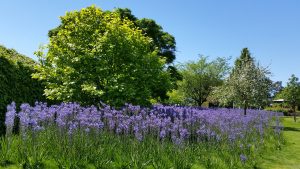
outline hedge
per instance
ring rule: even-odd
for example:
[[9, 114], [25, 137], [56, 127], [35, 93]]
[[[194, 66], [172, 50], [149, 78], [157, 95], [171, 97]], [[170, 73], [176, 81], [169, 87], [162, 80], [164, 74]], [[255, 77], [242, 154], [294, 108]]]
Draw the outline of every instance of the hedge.
[[25, 56], [18, 53], [13, 49], [8, 49], [0, 45], [0, 136], [5, 134], [5, 128], [4, 123], [6, 110], [6, 106], [13, 101], [15, 101], [18, 107], [22, 102], [27, 102], [32, 104], [37, 100], [41, 101], [45, 101], [45, 97], [43, 95], [43, 87], [41, 83], [31, 78], [31, 75], [34, 71], [34, 65], [37, 64], [35, 61]]

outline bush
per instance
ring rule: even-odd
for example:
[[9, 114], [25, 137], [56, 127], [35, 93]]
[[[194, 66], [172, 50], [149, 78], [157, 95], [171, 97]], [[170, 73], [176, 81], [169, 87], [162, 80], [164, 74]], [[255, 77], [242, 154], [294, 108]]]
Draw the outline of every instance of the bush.
[[266, 107], [265, 110], [269, 111], [278, 112], [282, 112], [284, 115], [285, 116], [291, 115], [289, 114], [293, 112], [294, 111], [290, 108], [278, 106], [272, 106], [270, 107]]

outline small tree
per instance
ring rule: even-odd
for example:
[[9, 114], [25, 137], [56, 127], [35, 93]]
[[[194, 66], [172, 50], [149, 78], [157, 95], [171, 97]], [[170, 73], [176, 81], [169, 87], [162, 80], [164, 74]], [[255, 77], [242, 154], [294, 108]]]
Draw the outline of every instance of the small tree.
[[244, 48], [241, 53], [241, 56], [235, 61], [235, 65], [229, 77], [221, 88], [217, 88], [218, 91], [213, 91], [218, 98], [220, 102], [224, 104], [230, 102], [232, 102], [243, 107], [245, 116], [247, 108], [252, 107], [260, 107], [266, 105], [268, 100], [271, 87], [271, 81], [268, 77], [269, 71], [265, 68], [262, 67], [255, 63], [254, 57], [252, 58], [248, 49]]
[[207, 57], [201, 56], [197, 62], [189, 62], [183, 65], [180, 70], [183, 76], [183, 81], [179, 83], [179, 88], [185, 96], [185, 100], [192, 99], [200, 107], [204, 101], [205, 102], [210, 94], [214, 87], [222, 85], [225, 76], [228, 72], [229, 68], [227, 61], [227, 59], [223, 58], [218, 58], [208, 63]]
[[282, 98], [286, 100], [287, 101], [286, 103], [291, 106], [294, 113], [294, 120], [296, 123], [296, 106], [300, 104], [300, 84], [298, 76], [297, 78], [294, 74], [289, 78], [289, 82], [288, 82], [286, 87], [275, 97], [280, 98]]

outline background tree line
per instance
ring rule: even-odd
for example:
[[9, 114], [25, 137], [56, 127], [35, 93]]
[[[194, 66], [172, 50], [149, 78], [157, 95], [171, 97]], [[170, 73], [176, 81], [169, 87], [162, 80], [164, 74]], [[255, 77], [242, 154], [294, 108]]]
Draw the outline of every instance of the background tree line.
[[[248, 49], [244, 48], [241, 53], [240, 57], [236, 59], [235, 63], [233, 68], [229, 68], [228, 59], [224, 58], [218, 58], [209, 62], [206, 57], [200, 57], [199, 62], [189, 62], [185, 64], [181, 70], [183, 77], [183, 81], [179, 83], [179, 89], [174, 92], [181, 95], [182, 100], [189, 100], [191, 104], [201, 106], [205, 100], [218, 106], [241, 107], [244, 109], [245, 116], [247, 108], [259, 108], [268, 105], [269, 101], [272, 81], [268, 78], [269, 72], [267, 69], [260, 66], [251, 55]], [[170, 96], [175, 97], [179, 97], [175, 95], [170, 92]], [[182, 101], [177, 103], [182, 104]]]

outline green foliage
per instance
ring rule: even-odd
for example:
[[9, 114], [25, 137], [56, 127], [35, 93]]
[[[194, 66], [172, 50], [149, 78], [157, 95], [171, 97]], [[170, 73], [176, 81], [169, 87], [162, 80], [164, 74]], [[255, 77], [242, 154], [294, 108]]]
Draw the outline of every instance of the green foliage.
[[270, 92], [272, 83], [268, 76], [270, 74], [268, 70], [255, 63], [255, 59], [250, 56], [250, 53], [247, 48], [244, 48], [241, 53], [241, 56], [235, 61], [235, 65], [230, 75], [224, 84], [224, 85], [214, 91], [214, 96], [220, 103], [224, 105], [228, 104], [233, 103], [238, 106], [242, 106], [244, 108], [244, 112], [246, 115], [246, 109], [250, 107], [254, 107], [259, 108], [264, 106], [268, 104], [268, 99], [270, 96]]
[[5, 130], [4, 125], [4, 119], [7, 105], [14, 101], [18, 104], [26, 102], [33, 104], [36, 100], [42, 101], [46, 99], [43, 96], [43, 87], [40, 82], [31, 78], [31, 74], [34, 72], [33, 67], [36, 63], [31, 59], [25, 56], [18, 53], [12, 49], [8, 49], [3, 46], [0, 46], [0, 97], [0, 135], [4, 134]]
[[[105, 11], [105, 13], [112, 13], [116, 14], [120, 16], [121, 20], [129, 20], [133, 23], [132, 27], [135, 28], [135, 27], [141, 30], [143, 35], [151, 39], [150, 46], [151, 51], [157, 51], [157, 54], [160, 58], [166, 60], [165, 65], [167, 69], [163, 70], [169, 73], [171, 77], [172, 88], [176, 88], [176, 82], [182, 79], [182, 77], [177, 70], [172, 64], [176, 57], [175, 55], [176, 47], [175, 37], [171, 35], [163, 30], [163, 28], [152, 19], [145, 18], [139, 19], [133, 15], [130, 9], [126, 8], [118, 8], [113, 11]], [[158, 84], [153, 88], [152, 97], [157, 99], [157, 101], [164, 102], [168, 99], [167, 92], [169, 91], [169, 87], [166, 88], [165, 85]], [[57, 35], [60, 29], [63, 29], [64, 25], [62, 24], [55, 28], [49, 31], [48, 35], [50, 38]], [[162, 84], [166, 84], [164, 80], [162, 80]]]
[[176, 44], [174, 36], [173, 36], [168, 33], [163, 31], [163, 28], [154, 21], [154, 20], [146, 18], [139, 19], [134, 16], [131, 12], [131, 10], [127, 8], [123, 9], [121, 8], [117, 8], [114, 12], [120, 15], [122, 19], [128, 19], [134, 23], [139, 29], [141, 29], [143, 34], [148, 37], [152, 39], [152, 41], [151, 46], [152, 50], [158, 49], [158, 55], [161, 57], [166, 59], [166, 63], [172, 63], [175, 59], [176, 58], [175, 54], [176, 48]]
[[287, 104], [291, 107], [294, 113], [294, 119], [296, 122], [296, 106], [299, 105], [300, 105], [300, 83], [298, 77], [297, 78], [294, 74], [289, 78], [289, 82], [288, 82], [286, 87], [280, 92], [275, 96], [278, 98], [280, 98], [285, 100]]
[[298, 77], [297, 77], [294, 75], [293, 75], [289, 78], [289, 82], [288, 82], [286, 87], [280, 92], [276, 95], [276, 98], [284, 99], [288, 105], [292, 107], [294, 112], [296, 111], [296, 106], [300, 104], [300, 83]]
[[42, 64], [37, 67], [38, 72], [32, 77], [45, 81], [46, 88], [45, 94], [49, 99], [61, 101], [76, 101], [85, 104], [95, 104], [101, 100], [111, 105], [118, 106], [122, 105], [127, 102], [135, 104], [148, 105], [150, 104], [149, 100], [159, 96], [155, 94], [157, 89], [167, 91], [172, 87], [170, 80], [170, 73], [164, 70], [164, 66], [165, 62], [157, 56], [157, 52], [151, 49], [151, 39], [143, 35], [142, 31], [135, 27], [134, 23], [126, 19], [121, 19], [117, 13], [109, 12], [104, 12], [99, 8], [92, 6], [79, 11], [69, 12], [61, 18], [61, 25], [55, 31], [51, 33], [50, 42], [47, 47], [49, 53], [45, 54], [41, 51], [37, 52]]
[[167, 93], [167, 94], [169, 98], [168, 100], [168, 104], [175, 105], [173, 104], [182, 105], [188, 105], [188, 104], [185, 100], [184, 93], [180, 90], [173, 90]]
[[285, 117], [286, 116], [293, 112], [294, 111], [290, 108], [283, 107], [279, 105], [273, 105], [269, 107], [267, 107], [263, 110], [276, 112], [280, 112], [284, 113]]
[[[114, 12], [118, 13], [122, 19], [126, 19], [126, 18], [130, 20], [140, 29], [141, 29], [143, 34], [148, 37], [152, 39], [151, 44], [151, 50], [158, 50], [158, 54], [161, 58], [166, 60], [167, 71], [171, 76], [172, 88], [176, 88], [177, 86], [177, 82], [178, 80], [182, 80], [182, 76], [178, 71], [176, 67], [172, 66], [172, 64], [176, 57], [175, 53], [176, 51], [176, 42], [174, 36], [171, 35], [167, 32], [163, 31], [163, 28], [153, 20], [151, 19], [145, 18], [139, 19], [134, 16], [131, 12], [131, 10], [127, 8], [123, 9], [121, 8], [117, 8]], [[153, 97], [159, 97], [161, 102], [164, 102], [169, 98], [167, 94], [168, 90], [162, 86], [161, 85], [157, 85], [154, 90]]]
[[270, 93], [272, 98], [275, 98], [278, 93], [282, 91], [284, 87], [282, 85], [282, 81], [275, 81], [277, 82], [273, 82], [271, 88], [271, 93]]
[[254, 59], [251, 55], [249, 50], [247, 49], [249, 48], [243, 48], [241, 52], [241, 53], [240, 57], [236, 59], [235, 63], [235, 67], [233, 69], [234, 72], [234, 69], [241, 69], [245, 64], [246, 63], [254, 63]]
[[179, 93], [183, 93], [185, 102], [191, 102], [195, 105], [201, 106], [205, 102], [212, 91], [214, 87], [222, 85], [226, 74], [228, 73], [229, 67], [227, 61], [227, 59], [223, 58], [218, 58], [214, 60], [209, 62], [206, 57], [201, 56], [197, 62], [189, 62], [185, 64], [180, 68], [180, 72], [182, 73], [183, 77], [183, 81], [179, 83], [179, 88], [178, 86]]

